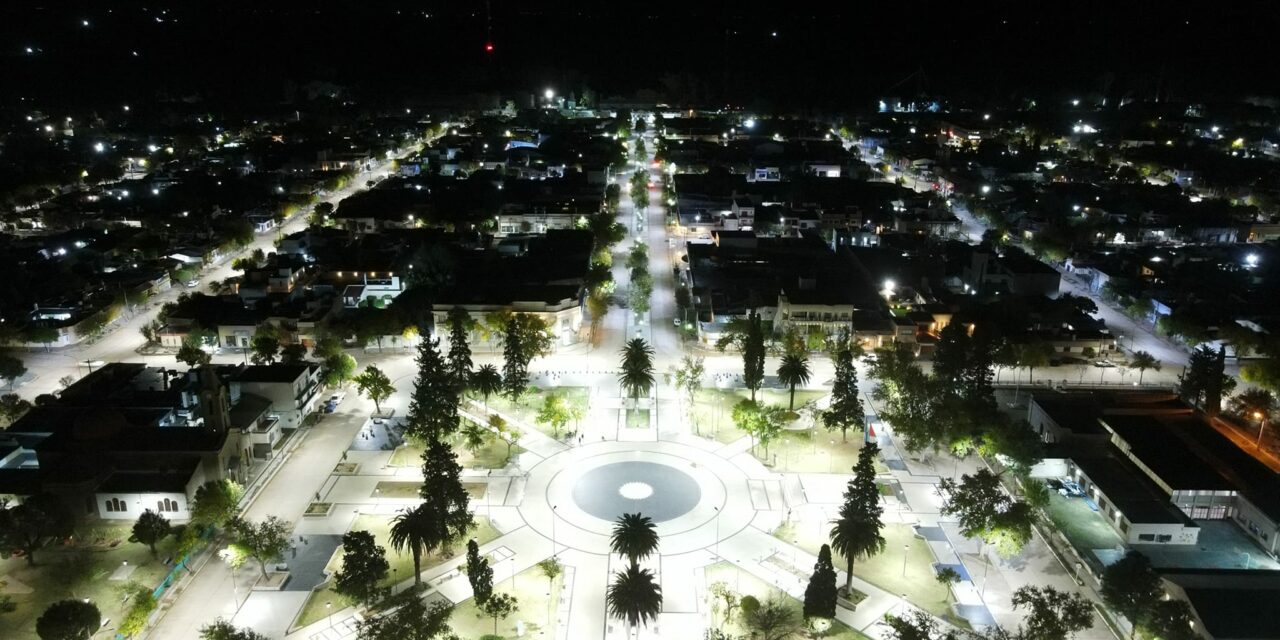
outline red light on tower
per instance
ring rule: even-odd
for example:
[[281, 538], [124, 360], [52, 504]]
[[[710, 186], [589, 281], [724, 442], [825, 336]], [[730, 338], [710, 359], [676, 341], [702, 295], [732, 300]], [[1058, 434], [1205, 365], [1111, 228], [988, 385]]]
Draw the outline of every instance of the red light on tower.
[[484, 49], [486, 53], [492, 53], [494, 50], [494, 45], [490, 42], [486, 42], [484, 46]]

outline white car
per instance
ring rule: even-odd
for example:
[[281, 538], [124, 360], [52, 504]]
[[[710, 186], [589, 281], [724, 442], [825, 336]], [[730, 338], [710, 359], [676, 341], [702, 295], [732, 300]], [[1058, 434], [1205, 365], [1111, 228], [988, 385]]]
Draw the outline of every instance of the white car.
[[186, 282], [185, 285], [188, 288], [195, 288], [199, 286], [199, 282], [197, 279], [193, 279]]

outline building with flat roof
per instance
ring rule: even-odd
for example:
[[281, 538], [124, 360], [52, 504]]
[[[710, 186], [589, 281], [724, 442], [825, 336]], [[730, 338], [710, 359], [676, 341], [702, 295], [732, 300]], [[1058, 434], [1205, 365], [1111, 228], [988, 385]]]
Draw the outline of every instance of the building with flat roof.
[[1027, 419], [1030, 425], [1050, 446], [1050, 455], [1032, 474], [1047, 478], [1062, 477], [1077, 482], [1128, 544], [1156, 543], [1195, 544], [1198, 537], [1196, 520], [1229, 520], [1265, 551], [1274, 558], [1280, 548], [1280, 476], [1237, 446], [1206, 422], [1205, 418], [1169, 393], [1073, 393], [1039, 392], [1032, 395]]

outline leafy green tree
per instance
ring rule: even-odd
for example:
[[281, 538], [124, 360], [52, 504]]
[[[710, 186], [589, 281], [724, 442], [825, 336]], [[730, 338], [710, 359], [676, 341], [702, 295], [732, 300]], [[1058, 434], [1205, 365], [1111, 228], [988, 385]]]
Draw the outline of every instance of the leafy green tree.
[[130, 541], [147, 545], [152, 555], [156, 555], [155, 545], [169, 535], [172, 530], [170, 522], [161, 515], [146, 508], [132, 527]]
[[633, 629], [656, 620], [662, 609], [662, 590], [653, 573], [646, 569], [641, 569], [634, 562], [622, 571], [615, 572], [613, 581], [606, 589], [606, 608], [611, 617], [621, 620]]
[[322, 375], [325, 384], [331, 387], [336, 387], [344, 384], [353, 378], [357, 364], [354, 358], [348, 354], [339, 352], [325, 358]]
[[489, 599], [493, 592], [493, 584], [494, 572], [487, 559], [480, 555], [478, 543], [473, 539], [468, 541], [465, 570], [469, 582], [472, 588], [475, 601], [478, 605], [482, 605]]
[[1130, 363], [1131, 367], [1139, 370], [1140, 373], [1139, 384], [1141, 384], [1146, 370], [1160, 371], [1161, 367], [1161, 363], [1151, 353], [1144, 351], [1135, 351], [1131, 354]]
[[199, 524], [218, 526], [220, 527], [231, 521], [237, 514], [239, 501], [243, 493], [243, 489], [234, 481], [227, 479], [206, 482], [198, 488], [195, 494], [192, 507], [192, 521]]
[[1277, 403], [1275, 396], [1269, 391], [1261, 388], [1250, 388], [1232, 397], [1229, 403], [1230, 411], [1244, 420], [1255, 421], [1259, 424], [1259, 443], [1261, 438], [1261, 430], [1264, 422], [1268, 420], [1276, 413]]
[[36, 622], [36, 631], [41, 640], [87, 640], [101, 627], [101, 615], [97, 607], [87, 600], [69, 599], [56, 602], [48, 606]]
[[840, 430], [843, 442], [847, 442], [847, 431], [851, 428], [864, 429], [865, 413], [859, 394], [857, 372], [853, 359], [853, 352], [849, 349], [839, 349], [834, 356], [835, 375], [829, 409], [822, 414], [822, 420], [826, 429], [830, 431]]
[[470, 385], [473, 390], [481, 394], [484, 399], [486, 413], [487, 411], [487, 400], [490, 395], [497, 393], [502, 389], [502, 379], [501, 374], [495, 366], [491, 364], [485, 364], [478, 368], [471, 377]]
[[57, 329], [43, 325], [31, 325], [23, 330], [23, 335], [25, 340], [30, 343], [43, 344], [47, 352], [50, 350], [50, 345], [59, 340], [60, 335]]
[[790, 353], [783, 356], [777, 372], [779, 381], [790, 388], [789, 410], [794, 410], [795, 391], [797, 386], [806, 384], [810, 381], [811, 375], [808, 358], [801, 354]]
[[247, 628], [238, 628], [230, 623], [219, 618], [214, 623], [202, 626], [200, 630], [200, 640], [267, 640], [267, 637]]
[[493, 618], [494, 626], [494, 634], [497, 635], [497, 626], [500, 619], [504, 619], [518, 610], [518, 600], [513, 596], [504, 592], [499, 592], [490, 596], [483, 602], [477, 602], [477, 608], [487, 616]]
[[777, 598], [771, 597], [746, 615], [746, 626], [753, 631], [752, 637], [762, 640], [783, 640], [799, 633], [803, 630], [802, 621], [790, 605]]
[[627, 559], [633, 568], [638, 567], [639, 561], [647, 558], [658, 550], [659, 538], [655, 525], [651, 518], [644, 516], [640, 513], [624, 513], [618, 519], [613, 528], [610, 540], [610, 547], [613, 552]]
[[1093, 609], [1092, 603], [1080, 594], [1063, 592], [1050, 587], [1022, 586], [1012, 594], [1011, 602], [1014, 609], [1027, 609], [1021, 627], [1016, 637], [1023, 640], [1070, 640], [1078, 633], [1092, 627]]
[[470, 499], [461, 479], [462, 468], [457, 462], [456, 454], [448, 444], [431, 438], [422, 456], [423, 462], [422, 469], [424, 480], [419, 494], [423, 501], [418, 508], [429, 514], [429, 521], [432, 525], [429, 541], [431, 548], [447, 548], [451, 540], [461, 537], [475, 525], [472, 515], [468, 508]]
[[549, 582], [548, 592], [550, 592], [555, 580], [563, 571], [563, 565], [554, 555], [553, 557], [542, 560], [537, 565]]
[[972, 475], [962, 475], [960, 484], [945, 477], [939, 484], [939, 491], [945, 496], [941, 512], [945, 515], [957, 517], [961, 532], [967, 537], [977, 537], [994, 546], [1002, 556], [1012, 556], [1019, 552], [1026, 543], [1030, 541], [1033, 512], [1027, 503], [1012, 498], [1000, 487], [999, 476], [986, 469], [980, 469]]
[[448, 312], [448, 323], [450, 328], [448, 362], [449, 370], [458, 389], [466, 389], [473, 366], [471, 349], [469, 345], [469, 336], [475, 324], [469, 313], [460, 306], [455, 306]]
[[11, 390], [16, 380], [26, 373], [27, 369], [22, 360], [7, 354], [0, 354], [0, 379], [5, 379]]
[[235, 517], [230, 523], [230, 529], [234, 540], [231, 546], [233, 552], [228, 558], [233, 567], [247, 559], [252, 559], [258, 563], [262, 578], [267, 579], [266, 563], [276, 559], [289, 547], [291, 524], [275, 516], [268, 516], [264, 521], [257, 523]]
[[554, 436], [558, 438], [561, 431], [571, 419], [570, 408], [562, 393], [550, 393], [545, 396], [543, 404], [535, 418], [536, 423], [552, 427]]
[[352, 531], [343, 535], [342, 541], [343, 557], [341, 570], [334, 575], [334, 591], [356, 602], [371, 605], [383, 596], [383, 590], [379, 585], [385, 578], [390, 568], [384, 547], [376, 544], [374, 535], [367, 531]]
[[837, 575], [832, 562], [831, 547], [824, 543], [820, 550], [817, 560], [805, 591], [803, 613], [805, 618], [823, 618], [830, 619], [835, 617], [837, 596]]
[[209, 364], [211, 361], [211, 355], [199, 347], [184, 340], [176, 355], [176, 360], [184, 363], [188, 366], [193, 368]]
[[1195, 628], [1195, 618], [1190, 606], [1186, 601], [1173, 599], [1156, 601], [1147, 611], [1142, 627], [1144, 635], [1161, 640], [1199, 640], [1203, 637]]
[[303, 362], [305, 358], [307, 349], [305, 345], [298, 343], [289, 343], [281, 347], [280, 352], [280, 358], [282, 363], [289, 364], [299, 364]]
[[0, 418], [5, 426], [11, 425], [18, 420], [32, 408], [32, 403], [13, 393], [0, 395]]
[[642, 395], [647, 395], [654, 385], [653, 349], [641, 338], [633, 338], [627, 342], [622, 351], [622, 359], [619, 380], [621, 385], [633, 399], [638, 399]]
[[117, 629], [118, 634], [128, 638], [139, 635], [144, 629], [152, 613], [158, 605], [153, 593], [153, 589], [135, 582], [128, 585], [124, 590], [126, 594], [125, 600], [132, 603], [125, 614]]
[[785, 411], [779, 407], [773, 406], [764, 406], [752, 400], [744, 399], [735, 404], [732, 410], [732, 419], [737, 427], [752, 438], [753, 449], [757, 444], [764, 447], [766, 459], [768, 456], [768, 446], [782, 431], [784, 415]]
[[459, 426], [458, 410], [459, 400], [454, 381], [437, 346], [437, 341], [429, 338], [421, 341], [418, 347], [417, 365], [418, 373], [410, 400], [406, 424], [406, 433], [413, 437], [421, 439], [438, 439], [453, 433]]
[[1137, 628], [1145, 619], [1145, 614], [1153, 610], [1163, 595], [1160, 576], [1151, 566], [1146, 556], [1131, 549], [1120, 559], [1105, 568], [1102, 576], [1100, 594], [1104, 602], [1110, 607], [1123, 615], [1132, 623], [1133, 627], [1130, 637], [1136, 637]]
[[35, 554], [53, 540], [71, 535], [73, 527], [73, 516], [60, 499], [50, 494], [37, 494], [29, 497], [20, 504], [10, 507], [0, 500], [0, 557], [9, 558], [11, 549], [19, 549], [23, 551], [29, 566], [35, 566]]
[[692, 406], [697, 392], [702, 386], [702, 379], [705, 374], [705, 358], [698, 356], [686, 356], [682, 358], [680, 367], [674, 371], [674, 380], [676, 388], [684, 394], [687, 403]]
[[270, 324], [264, 324], [258, 327], [250, 343], [252, 354], [250, 358], [254, 364], [263, 365], [272, 364], [279, 356], [282, 336], [279, 329]]
[[719, 605], [723, 612], [723, 623], [728, 623], [732, 618], [734, 611], [738, 608], [740, 600], [739, 594], [730, 588], [728, 584], [719, 580], [711, 585], [708, 590], [711, 595]]
[[981, 636], [941, 627], [935, 617], [919, 609], [911, 609], [909, 613], [900, 616], [889, 614], [885, 616], [884, 623], [888, 630], [887, 639], [892, 640], [980, 640]]
[[388, 541], [397, 552], [410, 551], [413, 561], [415, 586], [421, 585], [421, 560], [423, 555], [432, 551], [440, 544], [437, 540], [437, 525], [434, 514], [420, 505], [413, 509], [402, 510], [392, 520]]
[[357, 640], [456, 640], [457, 636], [452, 633], [448, 621], [453, 611], [453, 606], [445, 600], [437, 601], [429, 605], [415, 594], [394, 610], [379, 616], [371, 616], [357, 623]]
[[361, 374], [352, 379], [358, 390], [375, 402], [375, 409], [377, 413], [381, 413], [380, 402], [390, 397], [394, 393], [395, 388], [388, 376], [375, 365], [369, 364]]
[[851, 589], [854, 561], [859, 558], [869, 557], [884, 550], [886, 542], [881, 532], [884, 525], [881, 517], [883, 510], [878, 487], [875, 482], [875, 459], [880, 451], [875, 443], [866, 443], [860, 451], [858, 459], [853, 468], [853, 478], [848, 482], [842, 505], [830, 531], [831, 547], [846, 558], [846, 583], [844, 589], [846, 593]]

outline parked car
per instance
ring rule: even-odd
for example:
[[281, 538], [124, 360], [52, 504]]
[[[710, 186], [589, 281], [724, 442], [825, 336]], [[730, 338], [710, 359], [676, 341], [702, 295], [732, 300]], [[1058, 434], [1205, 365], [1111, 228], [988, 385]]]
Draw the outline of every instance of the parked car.
[[195, 288], [199, 286], [199, 281], [196, 279], [191, 279], [184, 284], [188, 288]]
[[345, 398], [345, 392], [337, 392], [328, 399], [325, 406], [325, 413], [333, 413]]

